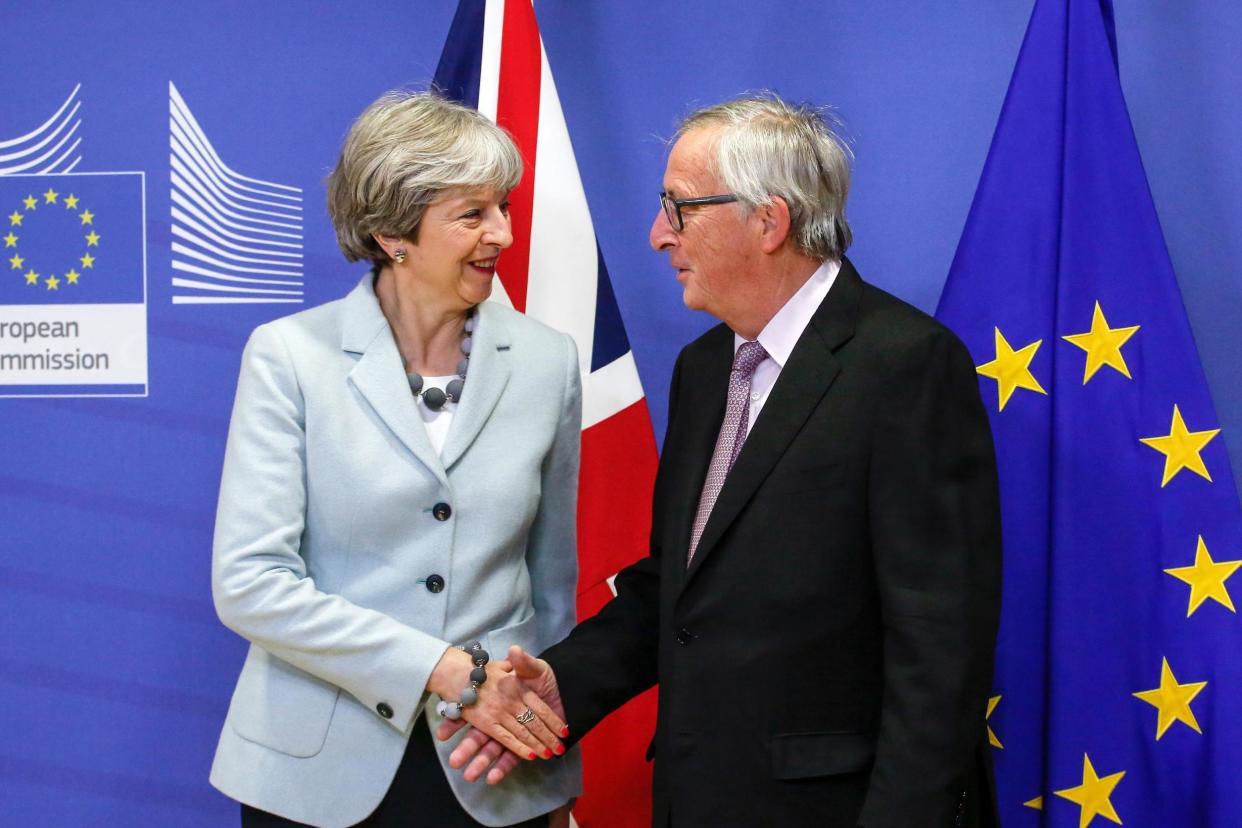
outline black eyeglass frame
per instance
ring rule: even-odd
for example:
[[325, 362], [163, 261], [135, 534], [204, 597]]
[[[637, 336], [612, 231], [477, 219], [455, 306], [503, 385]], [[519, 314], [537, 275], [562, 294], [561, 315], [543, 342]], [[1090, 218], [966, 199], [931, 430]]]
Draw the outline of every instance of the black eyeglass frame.
[[739, 198], [733, 194], [724, 194], [682, 199], [673, 198], [665, 190], [659, 193], [662, 208], [672, 228], [679, 233], [684, 230], [684, 218], [682, 214], [682, 208], [688, 206], [697, 206], [723, 204], [737, 202]]

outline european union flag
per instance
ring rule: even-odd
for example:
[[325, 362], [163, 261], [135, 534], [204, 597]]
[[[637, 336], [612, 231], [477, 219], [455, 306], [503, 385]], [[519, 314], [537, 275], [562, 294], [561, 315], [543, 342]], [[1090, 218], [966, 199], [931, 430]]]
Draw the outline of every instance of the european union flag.
[[1122, 96], [1108, 0], [1038, 0], [1032, 16], [982, 176], [937, 314], [962, 337], [975, 357], [997, 444], [1004, 514], [1005, 580], [995, 691], [987, 710], [1004, 825], [1242, 826], [1242, 628], [1232, 599], [1242, 586], [1242, 508]]
[[143, 303], [145, 298], [143, 204], [142, 175], [137, 173], [89, 173], [42, 175], [0, 175], [0, 305], [33, 305]]

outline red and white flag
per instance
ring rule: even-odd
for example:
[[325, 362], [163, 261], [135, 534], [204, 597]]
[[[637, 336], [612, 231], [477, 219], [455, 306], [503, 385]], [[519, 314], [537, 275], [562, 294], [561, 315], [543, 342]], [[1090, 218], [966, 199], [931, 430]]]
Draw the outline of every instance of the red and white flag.
[[[527, 173], [510, 198], [514, 243], [504, 256], [494, 297], [574, 337], [582, 363], [583, 421], [578, 523], [580, 572], [578, 591], [579, 618], [590, 617], [613, 597], [611, 577], [647, 553], [652, 489], [658, 456], [647, 405], [603, 257], [599, 250], [567, 128], [530, 0], [460, 0], [434, 80], [438, 89], [492, 118], [513, 136], [524, 158]], [[584, 794], [573, 809], [580, 828], [645, 828], [650, 824], [651, 772], [644, 755], [654, 729], [655, 690], [635, 699], [601, 723], [583, 740]]]

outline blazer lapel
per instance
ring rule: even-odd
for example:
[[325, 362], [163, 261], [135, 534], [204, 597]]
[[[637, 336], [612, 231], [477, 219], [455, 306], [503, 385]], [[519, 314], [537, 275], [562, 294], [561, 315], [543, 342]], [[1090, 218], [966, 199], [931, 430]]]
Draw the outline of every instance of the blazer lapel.
[[[843, 259], [836, 281], [798, 341], [747, 438], [713, 508], [686, 576], [689, 581], [781, 457], [839, 373], [840, 365], [832, 353], [853, 335], [861, 280], [847, 259]], [[698, 507], [696, 494], [690, 514]]]
[[354, 290], [346, 297], [342, 337], [342, 350], [360, 356], [347, 379], [355, 388], [384, 424], [413, 455], [447, 487], [448, 483], [444, 467], [431, 444], [405, 377], [404, 366], [390, 328], [381, 310], [373, 289], [373, 273], [368, 273]]
[[510, 334], [495, 306], [485, 302], [478, 305], [476, 328], [472, 336], [472, 349], [462, 399], [457, 408], [440, 458], [445, 469], [452, 468], [474, 441], [486, 423], [504, 391], [510, 376]]

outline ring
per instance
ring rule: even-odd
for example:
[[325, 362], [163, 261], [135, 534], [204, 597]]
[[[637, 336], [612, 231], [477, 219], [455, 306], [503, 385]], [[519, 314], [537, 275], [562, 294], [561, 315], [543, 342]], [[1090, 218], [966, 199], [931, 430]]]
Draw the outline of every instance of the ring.
[[532, 709], [528, 707], [522, 713], [514, 715], [517, 722], [524, 725], [530, 722], [536, 718], [536, 715]]

